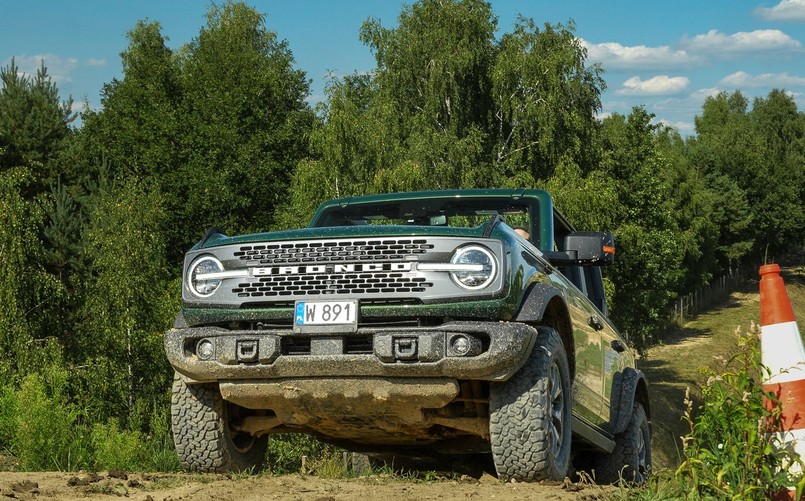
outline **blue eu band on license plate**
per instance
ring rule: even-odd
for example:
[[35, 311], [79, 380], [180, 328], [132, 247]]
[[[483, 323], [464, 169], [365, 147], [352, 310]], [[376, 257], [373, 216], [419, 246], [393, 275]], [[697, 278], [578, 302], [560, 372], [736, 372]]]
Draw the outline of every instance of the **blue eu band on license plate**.
[[358, 305], [356, 300], [348, 300], [344, 301], [296, 301], [294, 327], [313, 326], [357, 326]]

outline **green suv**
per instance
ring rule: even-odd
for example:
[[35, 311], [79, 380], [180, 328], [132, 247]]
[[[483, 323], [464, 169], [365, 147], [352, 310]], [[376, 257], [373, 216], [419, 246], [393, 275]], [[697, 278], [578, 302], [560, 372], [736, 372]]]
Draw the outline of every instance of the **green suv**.
[[171, 422], [178, 456], [188, 470], [215, 472], [260, 468], [270, 433], [304, 432], [372, 459], [414, 464], [429, 459], [443, 465], [487, 459], [502, 480], [561, 480], [575, 468], [593, 471], [597, 482], [644, 481], [651, 465], [648, 383], [634, 364], [634, 355], [608, 319], [600, 266], [613, 263], [614, 245], [609, 232], [576, 232], [543, 190], [449, 190], [379, 195], [332, 200], [321, 205], [306, 229], [230, 237], [213, 228], [184, 257], [183, 305], [174, 327], [165, 336], [165, 350], [175, 372]]

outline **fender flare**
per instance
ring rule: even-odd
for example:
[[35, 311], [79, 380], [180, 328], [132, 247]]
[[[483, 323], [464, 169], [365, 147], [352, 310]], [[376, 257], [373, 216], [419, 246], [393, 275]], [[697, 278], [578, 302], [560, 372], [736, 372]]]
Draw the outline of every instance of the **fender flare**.
[[621, 372], [616, 373], [613, 379], [610, 410], [610, 431], [614, 434], [623, 433], [630, 422], [635, 401], [643, 405], [647, 417], [650, 422], [650, 411], [647, 390], [647, 384], [646, 379], [642, 371], [628, 366]]
[[[513, 316], [513, 321], [528, 323], [534, 325], [544, 325], [549, 326], [557, 330], [562, 338], [570, 367], [571, 379], [575, 379], [576, 371], [575, 346], [572, 324], [564, 295], [561, 290], [551, 284], [543, 283], [534, 283], [528, 287], [520, 306]], [[561, 303], [561, 308], [549, 307], [550, 303]]]
[[564, 298], [560, 290], [552, 285], [543, 283], [535, 283], [529, 287], [521, 304], [514, 316], [513, 321], [524, 322], [540, 323], [543, 319], [546, 310], [550, 301], [557, 297], [564, 303]]

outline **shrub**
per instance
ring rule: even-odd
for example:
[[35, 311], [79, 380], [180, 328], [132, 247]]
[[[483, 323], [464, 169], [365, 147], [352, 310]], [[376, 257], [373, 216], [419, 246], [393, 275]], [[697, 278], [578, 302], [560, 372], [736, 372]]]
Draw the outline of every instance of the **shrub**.
[[155, 403], [153, 408], [148, 426], [150, 432], [145, 438], [144, 447], [146, 455], [140, 466], [144, 471], [181, 471], [181, 465], [175, 450], [171, 429], [171, 418], [169, 405], [159, 405]]
[[67, 401], [65, 393], [66, 373], [62, 368], [50, 367], [41, 374], [33, 373], [24, 378], [16, 396], [18, 404], [13, 421], [13, 436], [11, 440], [11, 451], [17, 458], [22, 469], [31, 470], [71, 470], [84, 463], [87, 455], [87, 440], [85, 430], [78, 420], [79, 413], [76, 407]]
[[766, 499], [772, 493], [787, 489], [790, 484], [789, 471], [795, 463], [801, 463], [798, 457], [783, 447], [773, 430], [779, 429], [779, 410], [769, 411], [764, 406], [764, 397], [773, 398], [771, 394], [765, 396], [760, 383], [761, 374], [769, 372], [760, 364], [759, 343], [752, 328], [748, 336], [742, 336], [738, 328], [738, 353], [724, 362], [725, 368], [722, 373], [710, 372], [706, 384], [701, 388], [703, 401], [695, 416], [689, 390], [686, 396], [686, 411], [684, 417], [691, 430], [683, 439], [684, 461], [675, 473], [682, 492], [695, 493], [704, 498], [735, 499]]
[[91, 432], [92, 456], [92, 462], [95, 470], [110, 469], [135, 470], [141, 462], [144, 455], [143, 437], [138, 431], [121, 430], [116, 419], [110, 419], [107, 425], [99, 423], [94, 425]]

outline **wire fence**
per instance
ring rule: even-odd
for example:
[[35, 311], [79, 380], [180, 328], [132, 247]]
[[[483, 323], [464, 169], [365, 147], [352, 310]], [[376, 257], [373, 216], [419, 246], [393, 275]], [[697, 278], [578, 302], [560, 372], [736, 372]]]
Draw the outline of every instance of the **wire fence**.
[[751, 267], [731, 269], [729, 274], [716, 278], [709, 284], [698, 288], [694, 291], [675, 300], [674, 305], [673, 320], [679, 322], [689, 319], [712, 306], [713, 304], [724, 301], [729, 295], [729, 294], [747, 281], [752, 271]]

